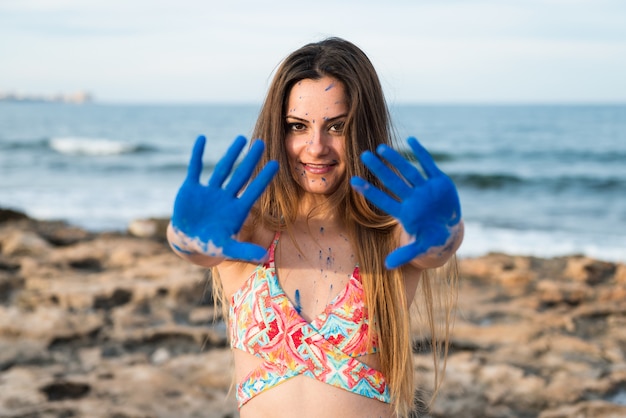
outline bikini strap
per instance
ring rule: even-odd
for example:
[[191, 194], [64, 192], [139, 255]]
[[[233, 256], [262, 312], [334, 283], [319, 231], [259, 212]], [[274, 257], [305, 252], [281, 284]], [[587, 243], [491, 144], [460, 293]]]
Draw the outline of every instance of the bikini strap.
[[279, 241], [280, 233], [278, 230], [275, 234], [271, 244], [268, 250], [269, 256], [268, 260], [265, 264], [269, 267], [275, 267], [274, 262], [275, 264], [275, 250]]

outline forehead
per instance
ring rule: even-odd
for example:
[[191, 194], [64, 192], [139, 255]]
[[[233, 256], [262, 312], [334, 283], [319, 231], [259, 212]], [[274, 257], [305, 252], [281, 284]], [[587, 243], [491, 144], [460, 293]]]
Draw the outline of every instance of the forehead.
[[337, 79], [326, 76], [319, 79], [306, 79], [298, 81], [291, 89], [288, 98], [287, 114], [318, 113], [344, 113], [347, 109], [347, 103], [344, 84]]

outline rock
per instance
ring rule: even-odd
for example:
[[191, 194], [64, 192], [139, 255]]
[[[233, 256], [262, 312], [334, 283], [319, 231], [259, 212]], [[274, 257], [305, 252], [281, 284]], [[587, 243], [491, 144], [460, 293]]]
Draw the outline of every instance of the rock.
[[0, 230], [0, 247], [3, 255], [10, 256], [19, 256], [26, 255], [37, 256], [47, 253], [50, 249], [50, 244], [33, 231], [23, 231], [15, 229], [6, 229], [4, 230]]
[[128, 226], [128, 232], [133, 236], [141, 238], [148, 238], [165, 240], [166, 236], [167, 227], [169, 223], [169, 219], [162, 219], [151, 218], [147, 219], [137, 219], [131, 222]]
[[[217, 418], [238, 416], [232, 391], [233, 367], [221, 310], [213, 305], [209, 271], [186, 263], [173, 254], [162, 236], [166, 223], [138, 223], [126, 233], [91, 233], [60, 222], [44, 222], [0, 211], [0, 417], [14, 417], [157, 418], [175, 416]], [[421, 415], [433, 417], [500, 418], [622, 417], [626, 403], [626, 266], [577, 256], [546, 259], [495, 254], [460, 261], [459, 303], [445, 378], [430, 411]], [[424, 336], [424, 323], [415, 322], [415, 378], [423, 409], [434, 389], [434, 369], [431, 353]]]
[[622, 285], [626, 285], [626, 264], [618, 264], [616, 267], [615, 275], [615, 279], [618, 284]]
[[573, 418], [582, 417], [605, 418], [617, 418], [626, 417], [626, 406], [599, 400], [594, 401], [587, 401], [575, 404], [576, 405], [563, 405], [547, 411], [542, 412], [539, 416], [539, 418]]
[[612, 277], [616, 270], [616, 266], [612, 263], [604, 262], [584, 257], [573, 257], [568, 260], [564, 275], [578, 281], [584, 282], [591, 285], [597, 284]]
[[12, 338], [0, 337], [0, 371], [7, 370], [17, 366], [31, 365], [45, 365], [53, 362], [52, 356], [48, 349], [48, 341], [38, 339], [22, 338], [16, 339]]
[[48, 401], [53, 402], [61, 401], [67, 399], [80, 399], [88, 395], [91, 389], [90, 385], [87, 383], [75, 381], [61, 380], [56, 380], [41, 387], [39, 390], [45, 394]]
[[0, 208], [0, 224], [8, 222], [11, 222], [28, 219], [28, 217], [25, 213], [10, 209], [4, 208]]
[[0, 383], [0, 416], [12, 416], [8, 413], [21, 411], [27, 408], [43, 404], [47, 402], [47, 398], [45, 394], [37, 390], [40, 377], [44, 374], [42, 371], [32, 368], [20, 367], [14, 367], [6, 371], [2, 372]]
[[494, 364], [483, 366], [478, 375], [478, 379], [484, 382], [486, 387], [484, 394], [490, 404], [495, 405], [505, 404], [516, 410], [524, 410], [541, 409], [544, 405], [544, 400], [541, 394], [545, 389], [546, 383], [541, 377], [527, 373], [521, 368], [505, 364]]
[[161, 347], [162, 348], [159, 348], [152, 354], [151, 358], [151, 362], [158, 365], [164, 363], [170, 359], [171, 355], [169, 351], [165, 348]]
[[464, 277], [492, 280], [504, 285], [522, 285], [534, 279], [535, 275], [531, 269], [532, 259], [525, 257], [513, 257], [502, 254], [493, 253], [481, 258], [467, 259], [460, 260], [460, 270]]
[[94, 238], [94, 234], [80, 228], [72, 226], [60, 221], [51, 221], [47, 222], [37, 222], [34, 227], [37, 233], [48, 242], [57, 247], [60, 247], [72, 245], [82, 241], [86, 241]]
[[578, 305], [587, 300], [591, 300], [594, 295], [592, 289], [584, 283], [574, 282], [572, 283], [553, 280], [541, 280], [537, 285], [538, 298], [544, 307], [552, 307], [559, 304], [566, 304], [572, 306]]
[[16, 307], [0, 308], [0, 337], [8, 338], [31, 339], [53, 342], [58, 340], [75, 339], [86, 337], [96, 332], [104, 326], [104, 319], [102, 315], [95, 312], [73, 313], [67, 312], [63, 309], [52, 307], [44, 307], [31, 311], [26, 311]]

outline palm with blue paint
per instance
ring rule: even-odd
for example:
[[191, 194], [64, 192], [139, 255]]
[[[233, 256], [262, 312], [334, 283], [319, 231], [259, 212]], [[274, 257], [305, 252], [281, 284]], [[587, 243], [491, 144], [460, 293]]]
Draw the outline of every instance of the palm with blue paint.
[[[260, 196], [278, 170], [278, 162], [270, 161], [251, 182], [250, 180], [254, 170], [261, 158], [265, 144], [259, 140], [254, 142], [239, 166], [233, 171], [234, 166], [246, 143], [246, 138], [241, 136], [236, 139], [216, 165], [214, 172], [206, 185], [199, 183], [203, 165], [202, 158], [206, 140], [204, 136], [199, 136], [194, 145], [186, 178], [176, 196], [171, 223], [175, 231], [194, 243], [206, 255], [257, 262], [266, 257], [266, 249], [255, 244], [236, 241], [235, 236], [240, 230], [254, 203]], [[184, 248], [176, 247], [180, 252], [187, 252]], [[225, 182], [232, 173], [230, 180]]]
[[[408, 234], [412, 237], [413, 241], [391, 252], [386, 259], [387, 268], [396, 268], [427, 252], [430, 248], [444, 246], [451, 234], [451, 228], [458, 224], [461, 218], [460, 202], [456, 188], [451, 179], [439, 169], [426, 149], [414, 138], [409, 138], [408, 142], [423, 171], [424, 175], [412, 164], [393, 149], [385, 145], [380, 145], [376, 151], [378, 156], [368, 150], [360, 156], [363, 162], [395, 197], [388, 194], [359, 177], [352, 177], [351, 182], [354, 189], [362, 194], [372, 203], [380, 209], [397, 219]], [[389, 166], [383, 162], [381, 158], [387, 162]], [[395, 171], [389, 167], [394, 167]]]

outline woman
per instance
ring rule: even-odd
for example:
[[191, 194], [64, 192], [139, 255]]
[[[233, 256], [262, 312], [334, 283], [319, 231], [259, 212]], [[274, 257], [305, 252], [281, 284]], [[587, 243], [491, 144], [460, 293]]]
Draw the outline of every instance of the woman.
[[[252, 136], [264, 139], [253, 142], [245, 158], [226, 182], [246, 140], [239, 137], [220, 161], [206, 186], [199, 183], [205, 138], [199, 137], [192, 153], [188, 176], [177, 195], [168, 237], [173, 249], [184, 259], [212, 269], [217, 293], [226, 302], [241, 417], [310, 417], [385, 417], [406, 416], [412, 408], [414, 392], [409, 310], [420, 281], [435, 345], [448, 337], [438, 335], [433, 310], [437, 298], [426, 273], [445, 264], [452, 257], [462, 241], [463, 228], [457, 191], [450, 179], [441, 172], [415, 138], [408, 141], [423, 169], [423, 174], [393, 149], [389, 116], [380, 83], [371, 62], [358, 47], [342, 39], [332, 38], [302, 47], [288, 56], [277, 70]], [[446, 333], [450, 318], [446, 315], [443, 325]]]

